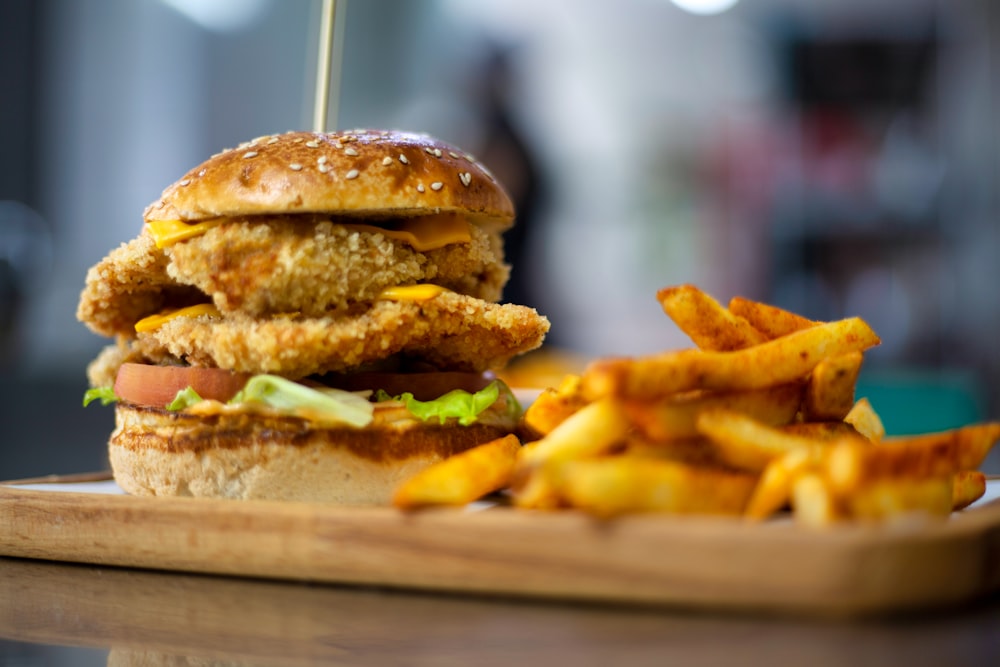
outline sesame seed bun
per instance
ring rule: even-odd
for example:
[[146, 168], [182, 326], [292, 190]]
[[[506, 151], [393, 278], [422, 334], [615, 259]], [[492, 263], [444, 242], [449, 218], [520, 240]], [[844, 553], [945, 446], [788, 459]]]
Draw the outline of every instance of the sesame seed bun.
[[161, 198], [145, 209], [144, 220], [181, 220], [190, 222], [221, 217], [237, 217], [270, 214], [320, 214], [366, 218], [400, 218], [439, 213], [461, 213], [480, 226], [501, 231], [514, 224], [514, 208], [509, 196], [485, 167], [454, 146], [425, 135], [401, 132], [359, 130], [333, 133], [292, 132], [259, 138], [213, 156], [164, 190]]

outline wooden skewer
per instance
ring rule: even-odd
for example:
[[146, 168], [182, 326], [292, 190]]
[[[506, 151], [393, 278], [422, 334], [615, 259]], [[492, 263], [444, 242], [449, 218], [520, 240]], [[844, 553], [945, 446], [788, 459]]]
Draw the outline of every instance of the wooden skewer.
[[[331, 93], [330, 80], [333, 63], [334, 41], [334, 29], [337, 0], [323, 0], [320, 30], [313, 124], [313, 131], [318, 132], [325, 132], [330, 114], [330, 101]], [[336, 124], [336, 118], [337, 105], [335, 100], [333, 105], [334, 125]]]

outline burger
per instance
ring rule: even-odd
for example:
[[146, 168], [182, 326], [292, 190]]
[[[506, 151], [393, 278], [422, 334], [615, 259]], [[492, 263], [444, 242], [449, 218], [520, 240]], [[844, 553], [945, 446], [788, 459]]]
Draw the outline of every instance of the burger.
[[129, 494], [296, 500], [349, 504], [386, 504], [398, 483], [431, 463], [516, 430], [520, 409], [509, 388], [494, 376], [514, 357], [540, 346], [550, 324], [531, 307], [499, 303], [510, 268], [504, 261], [502, 233], [513, 225], [516, 212], [508, 195], [486, 167], [458, 148], [423, 134], [358, 130], [333, 133], [294, 132], [260, 137], [214, 155], [172, 184], [145, 211], [141, 234], [113, 250], [87, 273], [76, 316], [94, 332], [114, 339], [87, 368], [90, 389], [84, 400], [115, 404], [115, 427], [109, 439], [109, 459], [116, 482]]

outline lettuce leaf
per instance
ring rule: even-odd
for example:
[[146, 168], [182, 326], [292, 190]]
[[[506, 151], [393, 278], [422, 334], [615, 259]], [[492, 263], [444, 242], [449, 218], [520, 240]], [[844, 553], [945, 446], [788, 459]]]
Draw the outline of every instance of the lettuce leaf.
[[178, 391], [173, 401], [165, 406], [166, 410], [171, 411], [181, 411], [203, 400], [202, 398], [192, 387], [188, 386], [187, 388]]
[[119, 400], [111, 386], [97, 387], [88, 389], [85, 393], [83, 399], [83, 406], [86, 407], [95, 400], [99, 400], [102, 406], [106, 406], [116, 402]]
[[240, 392], [229, 401], [230, 404], [249, 403], [257, 403], [294, 414], [343, 423], [357, 427], [368, 426], [373, 420], [374, 406], [364, 397], [348, 391], [326, 388], [321, 390], [311, 388], [278, 376], [265, 374], [252, 377]]
[[503, 382], [495, 380], [478, 392], [472, 393], [459, 389], [455, 389], [431, 401], [418, 401], [409, 391], [393, 398], [380, 389], [376, 396], [377, 401], [392, 400], [404, 403], [408, 411], [419, 419], [426, 421], [436, 418], [443, 424], [450, 418], [456, 419], [460, 425], [467, 426], [476, 422], [479, 415], [497, 401], [503, 389], [507, 399], [508, 410], [515, 416], [520, 412], [520, 407], [513, 395]]

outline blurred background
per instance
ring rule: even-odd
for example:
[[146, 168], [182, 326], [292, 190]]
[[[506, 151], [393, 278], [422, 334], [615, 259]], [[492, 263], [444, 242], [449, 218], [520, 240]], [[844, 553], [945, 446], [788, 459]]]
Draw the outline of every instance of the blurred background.
[[[1000, 223], [1000, 86], [1000, 2], [986, 0], [340, 0], [343, 58], [337, 127], [387, 127], [430, 132], [473, 152], [496, 171], [519, 203], [520, 224], [507, 240], [515, 276], [504, 298], [535, 306], [552, 319], [551, 345], [583, 355], [638, 354], [689, 345], [659, 309], [654, 291], [671, 283], [694, 282], [724, 301], [737, 294], [774, 303], [820, 320], [860, 314], [881, 334], [883, 345], [867, 355], [859, 392], [870, 397], [892, 434], [934, 430], [1000, 416]], [[261, 134], [311, 128], [319, 0], [4, 0], [0, 8], [0, 313], [0, 479], [103, 469], [112, 410], [81, 406], [85, 366], [105, 343], [74, 319], [87, 268], [140, 231], [142, 210], [163, 188], [210, 154]], [[986, 468], [997, 472], [997, 451]]]

